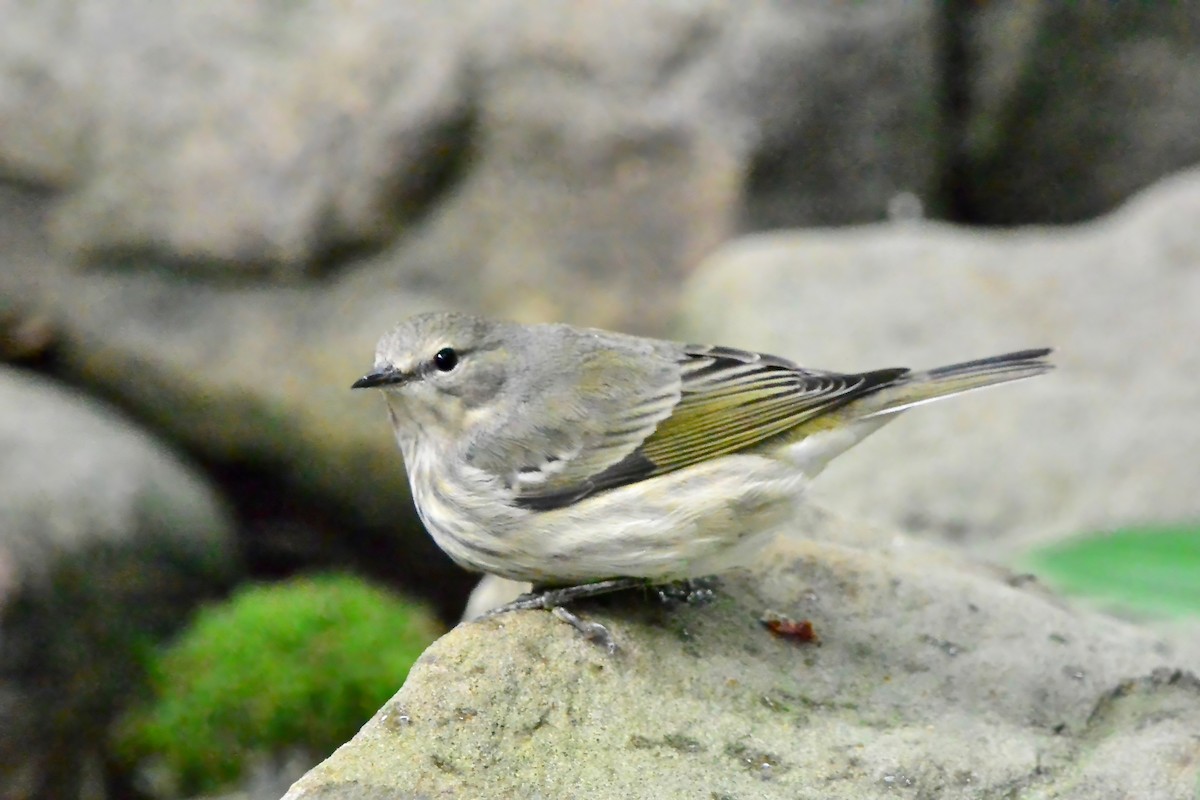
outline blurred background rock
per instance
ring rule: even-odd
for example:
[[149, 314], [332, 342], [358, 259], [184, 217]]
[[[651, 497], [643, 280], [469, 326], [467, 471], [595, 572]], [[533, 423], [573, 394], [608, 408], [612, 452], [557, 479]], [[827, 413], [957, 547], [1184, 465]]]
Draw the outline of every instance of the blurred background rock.
[[[30, 680], [90, 721], [0, 745], [0, 795], [73, 796], [77, 783], [54, 784], [48, 764], [87, 763], [93, 792], [111, 770], [97, 734], [124, 703], [124, 645], [66, 632], [75, 611], [106, 614], [158, 638], [182, 624], [200, 599], [225, 593], [237, 577], [264, 581], [313, 570], [346, 569], [434, 604], [445, 621], [457, 618], [473, 579], [450, 565], [419, 528], [379, 399], [347, 391], [370, 363], [375, 338], [396, 320], [422, 309], [457, 308], [531, 321], [556, 320], [773, 350], [818, 367], [924, 366], [1026, 346], [1058, 344], [1063, 369], [1049, 379], [910, 416], [829, 469], [817, 496], [837, 509], [995, 554], [1079, 530], [1200, 517], [1195, 481], [1200, 252], [1200, 152], [1200, 9], [1195, 4], [663, 2], [270, 2], [221, 0], [189, 4], [0, 0], [0, 357], [13, 365], [0, 376], [0, 729], [31, 714], [50, 725]], [[77, 679], [60, 673], [102, 651], [116, 665]], [[77, 650], [67, 655], [51, 641], [61, 631]], [[1179, 172], [1125, 207], [1130, 196]]]

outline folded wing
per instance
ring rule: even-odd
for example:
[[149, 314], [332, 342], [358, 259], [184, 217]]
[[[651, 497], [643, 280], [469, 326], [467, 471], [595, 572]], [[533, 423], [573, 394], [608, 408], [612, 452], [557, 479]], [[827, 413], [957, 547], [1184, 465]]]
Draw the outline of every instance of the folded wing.
[[[576, 469], [574, 483], [556, 486], [553, 491], [524, 491], [515, 500], [524, 507], [546, 510], [570, 505], [592, 494], [679, 469], [705, 460], [749, 449], [785, 434], [796, 434], [799, 426], [816, 421], [839, 407], [897, 381], [909, 372], [899, 367], [858, 374], [842, 374], [804, 369], [782, 358], [729, 348], [691, 345], [683, 347], [676, 361], [680, 395], [670, 412], [649, 428], [637, 431], [641, 442], [626, 455], [595, 472], [581, 476]], [[615, 426], [627, 424], [618, 416]]]

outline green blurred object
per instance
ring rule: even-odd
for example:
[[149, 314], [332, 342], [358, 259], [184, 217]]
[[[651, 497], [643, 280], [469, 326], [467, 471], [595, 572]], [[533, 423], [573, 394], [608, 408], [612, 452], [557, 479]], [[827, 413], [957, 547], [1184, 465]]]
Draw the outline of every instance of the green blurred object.
[[1047, 583], [1065, 593], [1092, 598], [1108, 606], [1144, 615], [1163, 617], [1200, 616], [1200, 525], [1131, 528], [1079, 537], [1031, 553], [1026, 562]]
[[117, 730], [117, 752], [155, 777], [153, 794], [191, 794], [215, 791], [239, 779], [250, 759], [298, 750], [322, 757], [350, 738], [402, 684], [412, 664], [441, 630], [427, 609], [350, 576], [326, 575], [246, 588], [222, 604], [202, 611], [188, 629], [150, 664], [154, 699], [129, 714]]

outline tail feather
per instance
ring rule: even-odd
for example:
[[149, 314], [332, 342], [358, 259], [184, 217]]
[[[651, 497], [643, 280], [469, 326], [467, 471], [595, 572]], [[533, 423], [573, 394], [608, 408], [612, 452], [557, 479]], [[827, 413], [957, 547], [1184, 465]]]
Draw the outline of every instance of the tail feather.
[[921, 372], [910, 372], [888, 386], [862, 400], [862, 407], [856, 409], [861, 420], [895, 413], [925, 403], [985, 387], [1036, 376], [1054, 368], [1046, 359], [1053, 349], [1040, 348], [1014, 352], [941, 367]]

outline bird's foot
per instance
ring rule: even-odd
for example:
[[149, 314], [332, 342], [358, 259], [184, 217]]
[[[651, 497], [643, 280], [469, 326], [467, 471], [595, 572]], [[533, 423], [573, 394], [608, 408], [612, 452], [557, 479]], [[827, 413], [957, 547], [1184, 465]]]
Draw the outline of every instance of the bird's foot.
[[550, 610], [556, 617], [572, 626], [589, 641], [600, 646], [610, 655], [614, 655], [620, 647], [609, 630], [601, 623], [584, 620], [563, 606], [556, 606]]
[[715, 575], [706, 577], [692, 578], [653, 587], [661, 603], [668, 606], [683, 604], [694, 606], [700, 606], [713, 602], [721, 582]]
[[549, 610], [559, 619], [569, 624], [588, 640], [601, 646], [611, 655], [620, 649], [615, 639], [604, 625], [582, 619], [564, 606], [577, 601], [636, 588], [650, 588], [663, 605], [672, 606], [683, 604], [697, 606], [712, 602], [720, 579], [710, 576], [649, 586], [644, 578], [618, 578], [571, 586], [550, 588], [524, 594], [511, 602], [486, 612], [479, 618], [484, 619], [508, 612], [523, 610]]
[[584, 620], [565, 608], [567, 604], [580, 600], [644, 586], [645, 580], [634, 578], [618, 578], [573, 586], [551, 588], [522, 595], [515, 600], [485, 613], [479, 618], [484, 619], [512, 611], [541, 609], [550, 611], [559, 619], [569, 624], [590, 641], [602, 646], [608, 653], [613, 654], [620, 648], [606, 627], [599, 623]]

